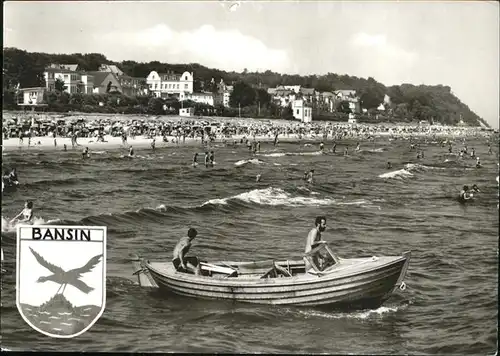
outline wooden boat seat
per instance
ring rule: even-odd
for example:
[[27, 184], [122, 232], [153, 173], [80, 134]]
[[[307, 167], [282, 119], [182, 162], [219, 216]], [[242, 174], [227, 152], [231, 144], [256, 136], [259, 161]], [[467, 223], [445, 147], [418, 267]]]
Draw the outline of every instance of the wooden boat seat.
[[262, 279], [271, 278], [292, 277], [292, 274], [290, 272], [283, 268], [278, 265], [273, 261], [272, 269], [271, 267], [264, 275], [260, 277]]
[[209, 275], [219, 274], [224, 275], [227, 277], [237, 277], [238, 273], [235, 269], [228, 267], [221, 266], [203, 262], [200, 262], [200, 268], [202, 272], [202, 274], [204, 274], [203, 272], [208, 272]]

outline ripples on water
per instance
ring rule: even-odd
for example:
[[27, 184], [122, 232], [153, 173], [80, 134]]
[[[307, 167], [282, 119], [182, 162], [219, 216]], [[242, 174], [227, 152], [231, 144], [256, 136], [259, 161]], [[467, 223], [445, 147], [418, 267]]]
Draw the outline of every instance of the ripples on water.
[[[79, 152], [10, 151], [3, 158], [3, 166], [17, 166], [22, 186], [17, 191], [5, 193], [2, 200], [2, 244], [5, 255], [1, 316], [2, 347], [19, 350], [231, 352], [313, 353], [367, 353], [480, 354], [493, 353], [497, 348], [498, 263], [497, 154], [488, 156], [485, 142], [469, 142], [480, 156], [484, 167], [476, 170], [472, 159], [459, 160], [438, 145], [421, 143], [427, 156], [417, 161], [405, 141], [361, 143], [362, 151], [349, 156], [317, 154], [315, 145], [300, 148], [298, 144], [262, 145], [262, 153], [252, 158], [245, 147], [215, 147], [216, 166], [211, 169], [190, 166], [194, 147], [160, 148], [155, 152], [137, 150], [139, 157], [133, 160], [125, 159], [121, 150], [102, 151], [82, 163]], [[341, 257], [399, 254], [412, 249], [412, 259], [406, 280], [408, 290], [396, 294], [379, 309], [348, 313], [318, 311], [314, 309], [237, 304], [221, 301], [204, 301], [171, 296], [165, 297], [137, 286], [127, 258], [133, 252], [151, 259], [170, 258], [173, 246], [191, 225], [200, 231], [191, 252], [207, 259], [243, 260], [299, 257], [303, 250], [306, 236], [318, 214], [327, 215], [328, 228], [324, 235]], [[108, 226], [108, 288], [106, 311], [89, 332], [70, 340], [50, 339], [32, 330], [21, 318], [15, 306], [15, 232], [5, 221], [19, 212], [25, 199], [34, 199], [38, 222]], [[475, 183], [481, 188], [477, 201], [466, 207], [455, 200], [462, 185]], [[314, 169], [316, 182], [309, 186], [301, 180], [304, 170]], [[262, 182], [255, 183], [256, 174], [262, 174]], [[386, 170], [386, 162], [391, 161], [394, 168]], [[341, 142], [336, 149], [343, 152]]]

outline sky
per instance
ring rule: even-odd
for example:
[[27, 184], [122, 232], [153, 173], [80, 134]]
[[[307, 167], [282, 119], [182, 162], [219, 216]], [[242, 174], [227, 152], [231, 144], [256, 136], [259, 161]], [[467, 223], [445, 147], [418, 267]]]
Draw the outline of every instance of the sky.
[[499, 3], [495, 1], [452, 2], [436, 1], [385, 1], [352, 2], [338, 1], [222, 1], [138, 2], [4, 2], [4, 47], [15, 47], [29, 51], [52, 53], [102, 53], [112, 60], [156, 61], [171, 63], [199, 63], [205, 66], [225, 70], [273, 71], [294, 74], [325, 74], [329, 72], [368, 78], [370, 76], [386, 85], [409, 83], [416, 85], [449, 85], [456, 96], [496, 129], [499, 125], [499, 41]]

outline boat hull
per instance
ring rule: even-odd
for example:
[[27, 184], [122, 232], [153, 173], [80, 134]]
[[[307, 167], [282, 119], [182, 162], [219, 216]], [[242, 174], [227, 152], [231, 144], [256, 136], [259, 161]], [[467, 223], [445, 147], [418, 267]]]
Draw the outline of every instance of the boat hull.
[[378, 262], [360, 259], [359, 263], [340, 267], [337, 271], [325, 275], [304, 274], [290, 277], [261, 279], [257, 277], [237, 278], [217, 278], [192, 275], [176, 271], [170, 263], [147, 263], [143, 264], [151, 278], [160, 289], [184, 296], [207, 299], [222, 299], [250, 303], [278, 305], [286, 305], [346, 308], [374, 308], [382, 305], [402, 282], [407, 270], [410, 257], [408, 253], [402, 256], [392, 257], [384, 257], [384, 261]]

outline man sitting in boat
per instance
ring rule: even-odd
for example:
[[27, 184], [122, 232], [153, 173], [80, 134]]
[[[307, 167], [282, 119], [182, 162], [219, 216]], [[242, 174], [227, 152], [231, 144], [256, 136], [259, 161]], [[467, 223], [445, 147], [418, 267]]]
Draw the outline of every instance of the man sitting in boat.
[[[308, 235], [305, 250], [306, 255], [309, 252], [320, 243], [324, 243], [326, 242], [321, 240], [321, 233], [326, 230], [326, 218], [323, 216], [318, 216], [315, 220], [315, 227], [311, 229]], [[312, 267], [307, 259], [303, 259], [305, 260], [305, 267], [306, 271]]]
[[194, 261], [195, 265], [186, 260], [186, 256], [191, 246], [192, 241], [197, 235], [197, 230], [193, 228], [189, 228], [187, 236], [181, 238], [175, 247], [173, 253], [173, 258], [172, 262], [177, 271], [185, 271], [193, 273], [198, 275], [200, 271], [200, 264]]

